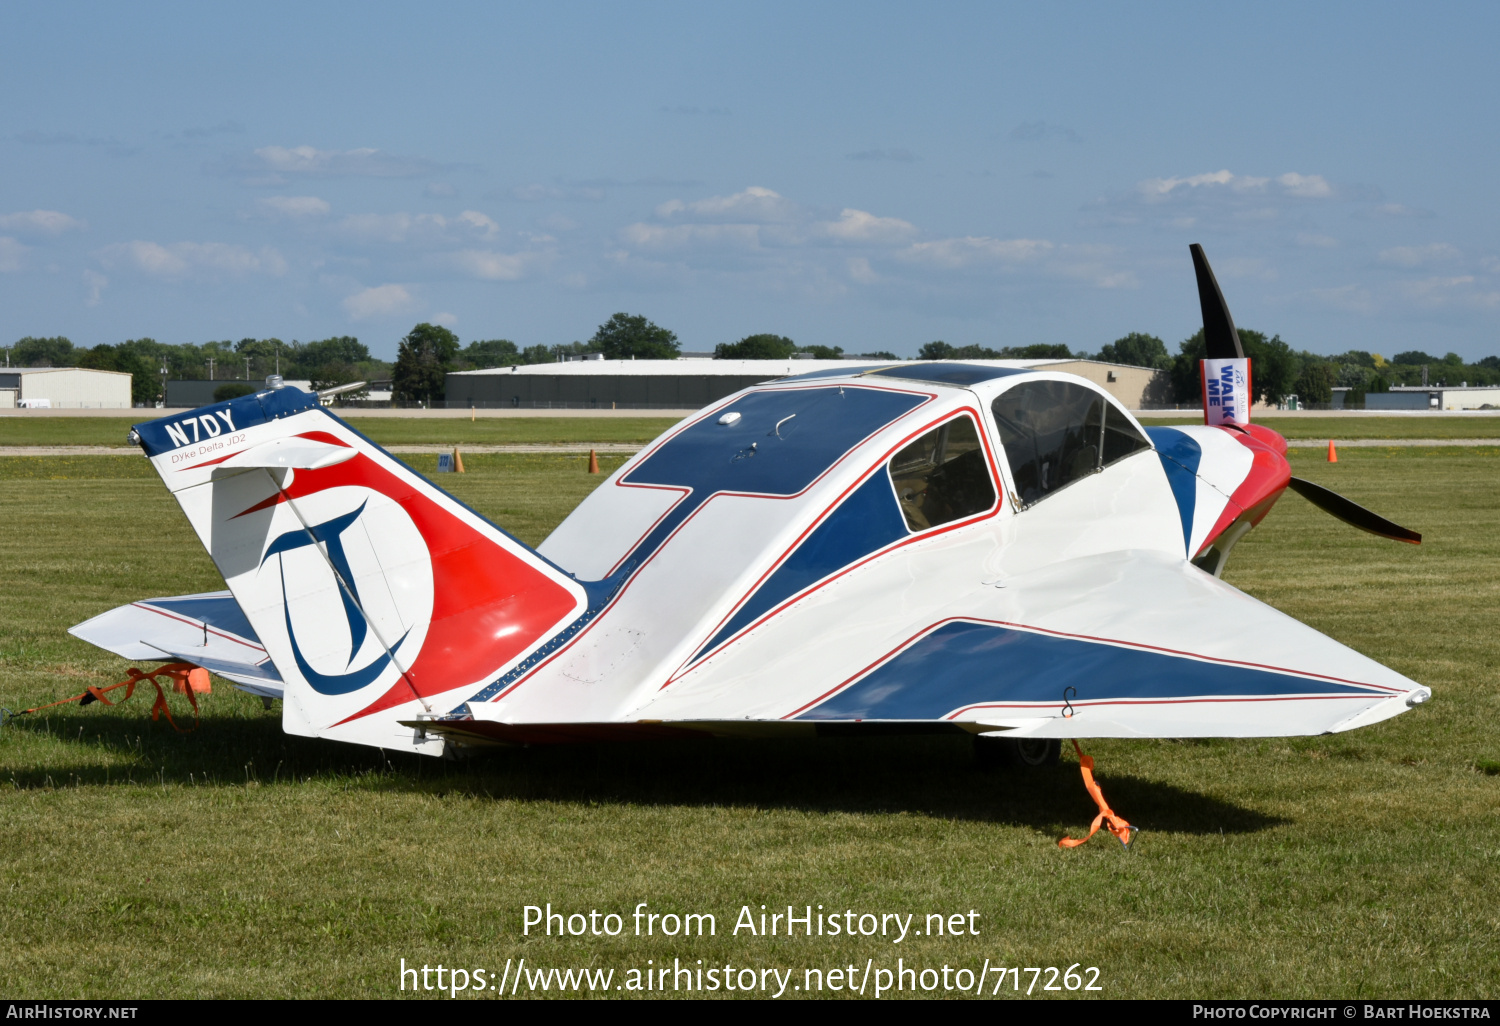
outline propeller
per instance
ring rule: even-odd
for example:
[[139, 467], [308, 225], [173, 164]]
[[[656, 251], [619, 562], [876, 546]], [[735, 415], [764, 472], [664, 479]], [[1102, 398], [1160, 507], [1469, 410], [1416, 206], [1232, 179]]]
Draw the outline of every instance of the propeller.
[[1196, 276], [1203, 322], [1207, 359], [1241, 358], [1245, 355], [1228, 307], [1201, 245], [1195, 243], [1190, 246]]
[[1310, 481], [1295, 477], [1290, 478], [1289, 487], [1314, 505], [1337, 518], [1359, 529], [1384, 537], [1413, 544], [1420, 544], [1422, 535], [1394, 523], [1334, 492]]

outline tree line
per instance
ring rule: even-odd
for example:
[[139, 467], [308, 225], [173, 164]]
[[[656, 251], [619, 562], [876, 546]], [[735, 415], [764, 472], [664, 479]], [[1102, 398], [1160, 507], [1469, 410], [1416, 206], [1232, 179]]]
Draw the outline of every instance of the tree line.
[[[163, 371], [168, 379], [217, 379], [226, 381], [225, 396], [252, 391], [271, 373], [310, 382], [315, 391], [355, 381], [391, 381], [395, 399], [427, 402], [443, 398], [447, 372], [544, 363], [599, 354], [608, 359], [674, 359], [682, 355], [678, 335], [643, 316], [621, 312], [611, 316], [587, 341], [522, 347], [507, 339], [476, 340], [464, 345], [453, 331], [438, 325], [419, 323], [399, 342], [396, 363], [376, 359], [356, 337], [340, 336], [309, 342], [251, 338], [170, 345], [146, 338], [80, 348], [64, 337], [23, 337], [7, 349], [11, 366], [74, 366], [131, 373], [134, 403], [160, 402]], [[1500, 357], [1490, 356], [1469, 364], [1453, 352], [1439, 357], [1414, 349], [1389, 358], [1359, 349], [1330, 357], [1294, 349], [1279, 336], [1241, 328], [1241, 343], [1253, 363], [1253, 385], [1257, 400], [1275, 404], [1295, 393], [1303, 403], [1329, 403], [1335, 386], [1350, 388], [1345, 404], [1360, 405], [1365, 394], [1400, 385], [1500, 384]], [[917, 358], [931, 360], [1072, 358], [1154, 368], [1166, 371], [1165, 401], [1193, 404], [1200, 399], [1199, 363], [1205, 351], [1201, 330], [1181, 341], [1174, 356], [1158, 336], [1132, 331], [1092, 354], [1057, 343], [997, 348], [932, 341], [921, 347]], [[827, 360], [852, 355], [865, 359], [897, 360], [888, 350], [848, 354], [839, 346], [800, 345], [785, 336], [760, 332], [714, 348], [715, 359], [791, 359], [796, 353]]]
[[8, 349], [9, 365], [29, 367], [75, 367], [131, 373], [133, 403], [149, 404], [162, 400], [162, 380], [210, 379], [244, 383], [240, 393], [255, 390], [273, 372], [286, 378], [311, 381], [314, 390], [361, 380], [385, 379], [390, 373], [390, 363], [372, 358], [366, 346], [350, 335], [303, 343], [272, 338], [169, 345], [150, 338], [131, 339], [117, 344], [103, 343], [88, 348], [75, 346], [67, 337], [24, 337]]

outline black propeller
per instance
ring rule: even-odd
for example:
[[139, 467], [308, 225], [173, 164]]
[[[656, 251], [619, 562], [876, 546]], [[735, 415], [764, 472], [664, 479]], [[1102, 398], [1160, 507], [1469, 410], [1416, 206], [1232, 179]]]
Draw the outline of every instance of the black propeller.
[[1315, 483], [1292, 476], [1288, 485], [1300, 495], [1322, 510], [1355, 527], [1376, 535], [1413, 544], [1420, 544], [1422, 535], [1394, 523], [1334, 492]]
[[1243, 358], [1244, 353], [1228, 307], [1200, 244], [1191, 244], [1190, 249], [1196, 274], [1206, 345], [1206, 359]]

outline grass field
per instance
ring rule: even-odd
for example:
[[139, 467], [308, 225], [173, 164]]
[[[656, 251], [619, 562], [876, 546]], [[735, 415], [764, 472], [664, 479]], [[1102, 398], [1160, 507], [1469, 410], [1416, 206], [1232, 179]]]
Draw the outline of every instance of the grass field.
[[[596, 418], [576, 417], [459, 419], [362, 417], [350, 419], [351, 425], [381, 444], [487, 445], [553, 443], [647, 443], [678, 421], [674, 418], [643, 416], [638, 418]], [[1264, 422], [1290, 439], [1451, 439], [1500, 438], [1500, 417], [1329, 417], [1265, 417]], [[148, 418], [144, 409], [141, 416], [120, 418], [0, 417], [0, 446], [99, 445], [124, 446], [130, 425]], [[1202, 424], [1201, 417], [1146, 418], [1146, 425]]]
[[[647, 443], [677, 422], [677, 418], [644, 416], [637, 418], [548, 417], [544, 418], [482, 418], [472, 422], [465, 419], [404, 417], [400, 418], [359, 417], [348, 420], [351, 426], [382, 444], [486, 445], [552, 443]], [[132, 424], [151, 419], [151, 411], [141, 410], [142, 416], [122, 418], [28, 417], [0, 417], [0, 446], [103, 445], [124, 446]]]
[[[498, 969], [523, 955], [531, 966], [645, 967], [646, 959], [790, 968], [883, 965], [1099, 966], [1106, 997], [1500, 997], [1500, 774], [1500, 447], [1477, 449], [1350, 449], [1334, 467], [1294, 450], [1294, 469], [1425, 533], [1420, 548], [1383, 542], [1345, 527], [1290, 494], [1235, 552], [1226, 577], [1242, 588], [1433, 688], [1432, 702], [1395, 720], [1343, 735], [1293, 740], [1089, 743], [1111, 804], [1143, 829], [1131, 853], [1103, 835], [1074, 852], [1057, 849], [1057, 836], [1081, 832], [1093, 813], [1070, 754], [1060, 771], [1010, 775], [977, 771], [962, 741], [917, 739], [758, 743], [707, 742], [507, 751], [463, 763], [442, 763], [287, 737], [258, 701], [216, 684], [199, 732], [183, 736], [150, 721], [142, 696], [117, 709], [70, 707], [0, 727], [0, 990], [13, 997], [394, 996], [399, 960]], [[129, 599], [221, 587], [209, 561], [144, 459], [0, 459], [0, 705], [21, 708], [122, 678], [123, 662], [66, 636], [65, 627]], [[579, 458], [477, 456], [444, 485], [534, 544], [596, 483]], [[738, 909], [765, 903], [877, 912], [981, 912], [980, 937], [913, 937], [903, 941], [728, 937]], [[641, 900], [660, 912], [715, 912], [720, 936], [699, 940], [520, 937], [521, 905], [627, 913]]]

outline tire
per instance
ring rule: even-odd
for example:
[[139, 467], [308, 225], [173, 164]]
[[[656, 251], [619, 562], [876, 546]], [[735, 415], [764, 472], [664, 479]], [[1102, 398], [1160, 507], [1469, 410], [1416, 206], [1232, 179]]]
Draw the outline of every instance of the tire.
[[1031, 738], [1017, 739], [976, 735], [974, 741], [976, 761], [983, 769], [1042, 769], [1055, 767], [1060, 763], [1061, 743], [1059, 739]]

